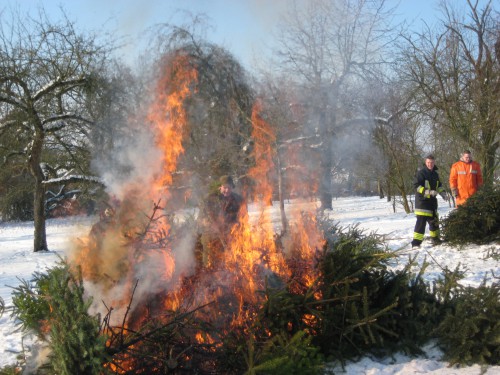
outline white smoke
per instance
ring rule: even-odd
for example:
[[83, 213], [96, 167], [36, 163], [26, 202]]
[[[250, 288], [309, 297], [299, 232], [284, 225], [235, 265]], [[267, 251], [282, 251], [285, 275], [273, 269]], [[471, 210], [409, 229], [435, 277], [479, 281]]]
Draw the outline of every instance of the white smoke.
[[143, 185], [145, 189], [153, 182], [154, 176], [161, 172], [161, 152], [155, 145], [153, 132], [145, 126], [144, 130], [138, 129], [134, 129], [134, 137], [118, 139], [116, 145], [113, 155], [113, 160], [107, 163], [99, 164], [97, 166], [100, 170], [101, 176], [111, 194], [117, 196], [120, 200], [124, 194], [123, 188], [132, 185]]

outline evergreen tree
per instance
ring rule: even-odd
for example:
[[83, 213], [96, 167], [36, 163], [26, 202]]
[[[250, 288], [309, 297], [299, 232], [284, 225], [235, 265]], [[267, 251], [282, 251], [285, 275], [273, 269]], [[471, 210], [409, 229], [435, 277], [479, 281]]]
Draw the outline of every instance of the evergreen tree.
[[500, 241], [500, 187], [496, 186], [485, 186], [467, 200], [465, 204], [459, 206], [448, 215], [442, 222], [442, 233], [444, 241], [448, 242], [454, 245], [464, 245], [469, 243], [482, 244]]
[[456, 285], [450, 289], [450, 281], [447, 282], [448, 286], [443, 285], [440, 290], [449, 289], [451, 298], [444, 303], [441, 310], [443, 315], [435, 330], [434, 335], [438, 338], [438, 342], [444, 353], [444, 358], [452, 365], [456, 364], [469, 366], [476, 363], [484, 365], [500, 365], [500, 283], [494, 283], [490, 286], [486, 286], [486, 279], [478, 288], [461, 286], [459, 283], [451, 282]]
[[106, 337], [100, 335], [100, 323], [98, 318], [89, 315], [87, 311], [91, 303], [90, 299], [85, 299], [84, 294], [83, 282], [80, 273], [77, 278], [71, 271], [67, 264], [62, 263], [51, 269], [45, 274], [35, 272], [33, 282], [29, 283], [25, 281], [13, 291], [13, 313], [19, 320], [23, 330], [35, 332], [42, 341], [47, 341], [51, 350], [49, 362], [43, 366], [58, 375], [81, 375], [102, 374], [104, 370], [103, 365], [107, 362], [105, 349]]

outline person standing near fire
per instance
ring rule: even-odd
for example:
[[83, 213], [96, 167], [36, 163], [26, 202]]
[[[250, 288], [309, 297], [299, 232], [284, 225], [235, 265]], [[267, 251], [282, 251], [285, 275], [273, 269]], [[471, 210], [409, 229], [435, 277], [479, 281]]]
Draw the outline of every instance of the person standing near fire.
[[415, 213], [417, 219], [414, 230], [413, 239], [411, 243], [412, 247], [419, 247], [423, 241], [424, 237], [425, 229], [428, 223], [432, 243], [435, 245], [440, 243], [439, 232], [439, 224], [437, 195], [439, 194], [447, 202], [448, 197], [440, 180], [435, 163], [435, 159], [433, 155], [427, 155], [425, 158], [424, 167], [418, 170], [414, 179], [413, 185], [416, 190], [415, 199]]
[[116, 224], [115, 217], [115, 211], [112, 207], [107, 207], [100, 216], [100, 220], [94, 224], [91, 228], [89, 235], [89, 247], [91, 250], [100, 251], [102, 250], [102, 246], [108, 229]]
[[200, 238], [202, 247], [201, 254], [197, 254], [198, 262], [204, 267], [214, 268], [222, 261], [223, 252], [232, 229], [238, 224], [240, 218], [247, 214], [247, 209], [243, 197], [233, 191], [235, 187], [233, 180], [230, 176], [222, 176], [218, 181], [217, 190], [208, 195], [200, 211], [200, 224], [202, 232]]
[[456, 201], [457, 206], [464, 204], [470, 196], [476, 193], [479, 188], [483, 185], [483, 179], [480, 164], [472, 160], [471, 152], [467, 150], [462, 153], [460, 160], [453, 164], [450, 171], [449, 182], [451, 192]]

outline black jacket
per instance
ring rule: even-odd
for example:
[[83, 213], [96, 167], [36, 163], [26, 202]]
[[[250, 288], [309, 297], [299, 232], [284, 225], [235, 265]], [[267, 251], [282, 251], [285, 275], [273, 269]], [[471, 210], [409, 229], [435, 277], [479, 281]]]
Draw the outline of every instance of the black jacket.
[[425, 165], [418, 170], [415, 176], [413, 185], [416, 190], [415, 197], [415, 206], [416, 208], [415, 213], [418, 215], [432, 216], [433, 211], [437, 210], [438, 206], [437, 198], [429, 195], [425, 195], [425, 190], [436, 190], [439, 194], [444, 190], [439, 177], [436, 166], [430, 171]]

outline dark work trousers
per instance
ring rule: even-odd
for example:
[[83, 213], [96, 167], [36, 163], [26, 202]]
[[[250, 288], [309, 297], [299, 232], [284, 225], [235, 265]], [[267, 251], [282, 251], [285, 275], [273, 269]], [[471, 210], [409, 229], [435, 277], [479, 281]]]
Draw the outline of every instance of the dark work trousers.
[[414, 230], [414, 233], [412, 242], [412, 246], [420, 246], [424, 238], [425, 229], [428, 222], [429, 227], [430, 236], [433, 241], [439, 241], [439, 220], [438, 216], [437, 211], [434, 211], [433, 216], [416, 215], [417, 219]]

